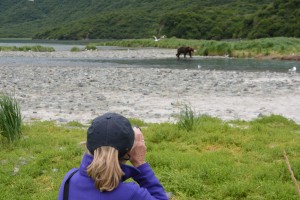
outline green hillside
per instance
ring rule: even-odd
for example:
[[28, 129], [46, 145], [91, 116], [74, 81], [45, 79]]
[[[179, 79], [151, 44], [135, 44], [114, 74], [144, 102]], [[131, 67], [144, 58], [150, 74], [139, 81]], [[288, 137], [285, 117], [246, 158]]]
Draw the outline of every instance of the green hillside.
[[130, 0], [126, 1], [122, 0], [107, 1], [101, 0], [79, 0], [75, 1], [69, 0], [36, 0], [32, 1], [24, 0], [2, 0], [0, 3], [0, 37], [25, 37], [45, 39], [112, 39], [149, 38], [153, 35], [167, 35], [167, 37], [173, 37], [191, 39], [223, 39], [246, 38], [277, 37], [277, 36], [290, 37], [300, 37], [300, 0], [291, 0], [287, 1], [279, 0], [274, 1], [268, 0], [250, 0], [246, 1], [240, 0], [183, 0], [179, 1], [167, 0]]

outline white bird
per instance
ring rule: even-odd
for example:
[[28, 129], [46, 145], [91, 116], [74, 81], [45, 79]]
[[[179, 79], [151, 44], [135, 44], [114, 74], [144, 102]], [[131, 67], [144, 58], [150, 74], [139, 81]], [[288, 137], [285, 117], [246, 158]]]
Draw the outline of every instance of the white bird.
[[198, 64], [197, 68], [198, 66], [198, 69], [201, 69], [202, 66]]
[[156, 36], [153, 36], [153, 37], [156, 42], [160, 40], [159, 39], [158, 40]]
[[295, 66], [287, 71], [291, 74], [292, 74], [296, 73], [296, 69], [297, 70]]
[[164, 35], [159, 38], [159, 39], [155, 36], [153, 36], [155, 42], [156, 40], [156, 42], [159, 41], [161, 39], [163, 39], [167, 36]]

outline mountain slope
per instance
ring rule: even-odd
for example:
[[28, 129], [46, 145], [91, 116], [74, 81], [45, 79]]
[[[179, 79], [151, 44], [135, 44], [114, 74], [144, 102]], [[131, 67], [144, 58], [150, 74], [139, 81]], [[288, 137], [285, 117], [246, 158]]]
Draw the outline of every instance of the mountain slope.
[[[291, 0], [287, 1], [279, 0], [274, 1], [270, 0], [249, 0], [246, 2], [242, 0], [183, 0], [179, 1], [169, 0], [114, 0], [110, 1], [98, 0], [36, 0], [32, 1], [24, 0], [1, 0], [0, 5], [0, 37], [27, 37], [57, 39], [82, 39], [87, 37], [92, 39], [99, 38], [107, 39], [112, 38], [116, 39], [129, 38], [149, 38], [153, 35], [166, 35], [170, 37], [202, 39], [218, 39], [247, 37], [254, 38], [273, 36], [293, 36], [300, 37], [300, 33], [289, 28], [280, 28], [280, 26], [297, 28], [300, 19], [299, 14], [300, 6], [291, 8], [285, 4], [298, 5], [299, 0]], [[277, 25], [280, 31], [273, 35], [272, 30], [266, 31], [267, 27], [262, 26], [264, 18], [270, 16], [274, 18], [274, 12], [276, 16], [285, 13], [293, 13], [296, 17], [284, 21], [279, 19]]]

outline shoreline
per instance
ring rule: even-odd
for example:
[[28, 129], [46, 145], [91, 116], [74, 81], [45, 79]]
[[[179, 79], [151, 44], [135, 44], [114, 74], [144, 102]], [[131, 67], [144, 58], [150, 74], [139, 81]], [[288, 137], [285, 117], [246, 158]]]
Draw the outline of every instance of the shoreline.
[[298, 55], [288, 55], [272, 56], [259, 56], [255, 57], [255, 59], [270, 60], [278, 60], [293, 61], [300, 61], [300, 54]]
[[[127, 47], [129, 48], [123, 47], [119, 47], [122, 49], [116, 50], [106, 49], [100, 48], [95, 51], [89, 50], [76, 52], [66, 51], [43, 52], [21, 51], [0, 51], [0, 56], [8, 56], [13, 57], [17, 56], [30, 57], [43, 57], [60, 58], [64, 58], [68, 57], [72, 58], [85, 57], [94, 58], [92, 57], [112, 58], [131, 58], [138, 59], [153, 58], [151, 59], [160, 58], [165, 58], [174, 57], [176, 53], [176, 49], [163, 48], [149, 47], [145, 48]], [[268, 60], [273, 60], [296, 61], [300, 61], [300, 54], [296, 54], [288, 55], [283, 54], [281, 55], [257, 55], [253, 57], [241, 58], [243, 57], [228, 57], [228, 55], [220, 56], [207, 56], [193, 55], [193, 57], [208, 58], [222, 58], [226, 59], [227, 58], [247, 59]], [[118, 52], [117, 55], [113, 52]]]
[[[60, 122], [77, 121], [85, 124], [95, 117], [108, 111], [120, 113], [129, 118], [137, 118], [150, 123], [174, 122], [182, 107], [188, 105], [198, 114], [205, 114], [225, 120], [252, 120], [262, 115], [277, 114], [293, 120], [300, 124], [300, 78], [299, 73], [294, 74], [269, 72], [250, 72], [170, 69], [144, 68], [111, 68], [107, 66], [96, 67], [76, 66], [72, 67], [56, 66], [41, 66], [13, 64], [0, 67], [0, 91], [13, 92], [20, 104], [22, 113], [25, 121], [40, 120], [54, 120]], [[128, 58], [132, 59], [157, 58], [174, 58], [174, 49], [140, 49], [138, 50], [127, 50], [70, 52], [52, 52], [48, 53], [28, 52], [0, 52], [0, 56], [69, 58], [67, 57]]]

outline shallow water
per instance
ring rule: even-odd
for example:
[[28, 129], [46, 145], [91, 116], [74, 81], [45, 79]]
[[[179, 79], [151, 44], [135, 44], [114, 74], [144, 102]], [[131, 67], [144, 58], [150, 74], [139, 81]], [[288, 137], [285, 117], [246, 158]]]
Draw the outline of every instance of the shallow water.
[[[31, 57], [4, 57], [0, 56], [0, 64], [4, 66], [19, 66], [23, 65], [48, 66], [74, 66], [97, 67], [121, 67], [144, 68], [151, 68], [184, 69], [210, 70], [239, 71], [259, 71], [282, 72], [286, 73], [288, 69], [294, 66], [298, 68], [299, 62], [295, 61], [266, 60], [244, 59], [211, 58], [200, 58], [184, 59], [178, 60], [175, 58], [149, 59], [106, 59], [84, 58], [69, 58]], [[200, 69], [197, 67], [200, 66]]]
[[138, 59], [134, 60], [130, 59], [107, 59], [103, 60], [91, 58], [92, 59], [67, 59], [66, 61], [70, 62], [83, 63], [107, 63], [112, 66], [119, 67], [125, 66], [136, 67], [159, 68], [193, 69], [206, 70], [222, 70], [226, 71], [230, 70], [239, 71], [259, 71], [282, 72], [287, 72], [291, 67], [299, 65], [299, 62], [295, 61], [268, 60], [243, 59], [225, 58], [203, 58], [195, 57], [191, 59], [190, 58], [177, 60], [176, 58], [149, 59]]
[[[43, 57], [39, 58], [33, 57], [6, 57], [0, 56], [0, 64], [9, 66], [22, 65], [55, 66], [69, 66], [102, 67], [121, 67], [144, 68], [150, 68], [187, 69], [212, 70], [256, 71], [286, 72], [295, 65], [298, 69], [300, 61], [265, 60], [247, 59], [223, 58], [207, 58], [194, 56], [192, 59], [188, 58], [184, 59], [182, 58], [178, 60], [174, 54], [174, 58], [148, 59], [143, 59], [121, 58], [123, 59], [115, 58], [104, 59], [90, 58], [59, 58]], [[15, 41], [11, 40], [7, 41], [0, 41], [0, 46], [13, 46], [38, 45], [54, 47], [56, 51], [70, 51], [71, 48], [75, 46], [80, 48], [84, 48], [88, 41], [64, 41], [58, 42], [52, 41], [52, 42], [24, 40], [25, 41]], [[98, 49], [103, 50], [118, 50], [122, 49], [127, 50], [127, 48], [117, 47], [107, 47], [99, 46]]]

